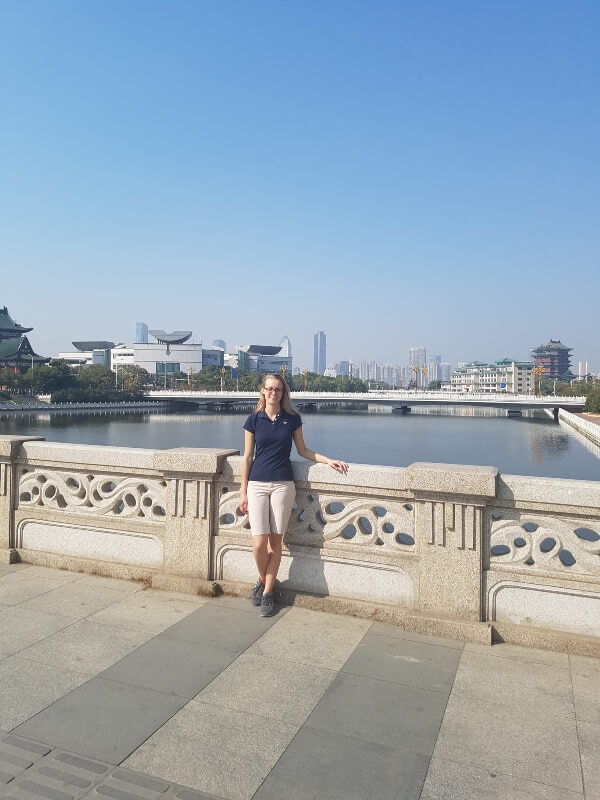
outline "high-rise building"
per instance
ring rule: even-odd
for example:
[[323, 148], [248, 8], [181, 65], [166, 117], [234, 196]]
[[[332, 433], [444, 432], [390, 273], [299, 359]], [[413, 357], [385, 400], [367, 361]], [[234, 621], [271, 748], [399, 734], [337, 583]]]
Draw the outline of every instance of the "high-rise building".
[[226, 351], [226, 344], [224, 340], [220, 339], [214, 339], [213, 342], [213, 347], [219, 348], [223, 350], [224, 351]]
[[426, 347], [421, 345], [422, 346], [416, 346], [409, 348], [409, 365], [422, 367], [426, 365], [427, 361], [426, 351]]
[[326, 335], [324, 331], [319, 331], [314, 336], [314, 354], [313, 371], [318, 374], [324, 374], [326, 367]]
[[149, 330], [147, 324], [143, 322], [136, 322], [136, 332], [135, 343], [144, 344], [148, 344], [148, 336]]

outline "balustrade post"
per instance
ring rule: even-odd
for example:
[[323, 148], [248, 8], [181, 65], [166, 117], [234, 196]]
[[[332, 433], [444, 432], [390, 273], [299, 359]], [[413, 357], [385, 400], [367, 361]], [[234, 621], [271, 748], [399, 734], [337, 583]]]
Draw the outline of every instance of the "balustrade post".
[[163, 570], [167, 574], [207, 580], [211, 578], [212, 541], [216, 529], [214, 491], [216, 476], [222, 472], [224, 459], [231, 455], [238, 455], [238, 451], [231, 450], [180, 448], [155, 452], [154, 467], [163, 473], [167, 482], [168, 497]]
[[419, 571], [418, 609], [427, 614], [456, 617], [472, 621], [483, 620], [482, 582], [483, 575], [484, 509], [496, 496], [498, 472], [497, 468], [427, 463], [414, 463], [409, 468], [409, 485], [415, 496], [415, 524]]
[[14, 513], [17, 502], [16, 493], [18, 489], [19, 477], [16, 473], [15, 461], [21, 444], [26, 441], [36, 441], [43, 440], [43, 437], [1, 435], [0, 440], [0, 563], [12, 563], [19, 560], [14, 541]]

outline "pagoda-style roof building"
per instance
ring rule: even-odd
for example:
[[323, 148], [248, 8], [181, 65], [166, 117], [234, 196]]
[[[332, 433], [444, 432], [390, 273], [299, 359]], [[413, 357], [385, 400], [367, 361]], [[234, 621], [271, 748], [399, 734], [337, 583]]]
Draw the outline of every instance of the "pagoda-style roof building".
[[50, 362], [50, 358], [43, 357], [35, 353], [26, 335], [34, 328], [25, 328], [13, 320], [6, 307], [0, 308], [0, 368], [7, 368], [14, 372], [25, 373], [29, 368]]
[[574, 376], [571, 372], [570, 353], [573, 348], [567, 347], [559, 340], [554, 340], [550, 339], [547, 343], [536, 348], [531, 348], [531, 353], [533, 354], [536, 367], [543, 367], [543, 377], [571, 380]]

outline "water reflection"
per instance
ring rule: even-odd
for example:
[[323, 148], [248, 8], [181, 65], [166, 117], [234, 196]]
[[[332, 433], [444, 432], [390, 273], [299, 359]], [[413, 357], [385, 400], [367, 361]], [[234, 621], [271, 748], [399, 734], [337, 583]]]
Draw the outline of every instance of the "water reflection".
[[[304, 415], [304, 436], [309, 447], [353, 463], [405, 466], [415, 461], [426, 461], [497, 466], [503, 473], [600, 480], [600, 448], [567, 426], [559, 424], [544, 412], [509, 418], [502, 409], [440, 408], [431, 413], [426, 409], [416, 409], [408, 415], [378, 412], [329, 410]], [[243, 446], [242, 424], [248, 412], [144, 412], [103, 412], [91, 414], [53, 414], [42, 412], [0, 417], [0, 433], [39, 436], [56, 441], [165, 449], [177, 447], [216, 447], [240, 450]]]

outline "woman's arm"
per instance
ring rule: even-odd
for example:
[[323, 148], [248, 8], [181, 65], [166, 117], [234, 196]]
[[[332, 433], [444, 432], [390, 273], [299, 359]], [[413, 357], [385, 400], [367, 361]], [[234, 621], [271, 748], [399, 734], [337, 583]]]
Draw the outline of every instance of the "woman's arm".
[[248, 503], [247, 492], [248, 480], [250, 469], [253, 459], [255, 438], [253, 433], [246, 430], [244, 432], [244, 452], [242, 465], [242, 469], [239, 508], [243, 515], [248, 513]]
[[349, 465], [345, 462], [328, 458], [328, 457], [310, 450], [305, 444], [302, 431], [302, 427], [298, 427], [293, 433], [293, 437], [296, 448], [299, 455], [309, 460], [328, 465], [338, 472], [346, 473]]

